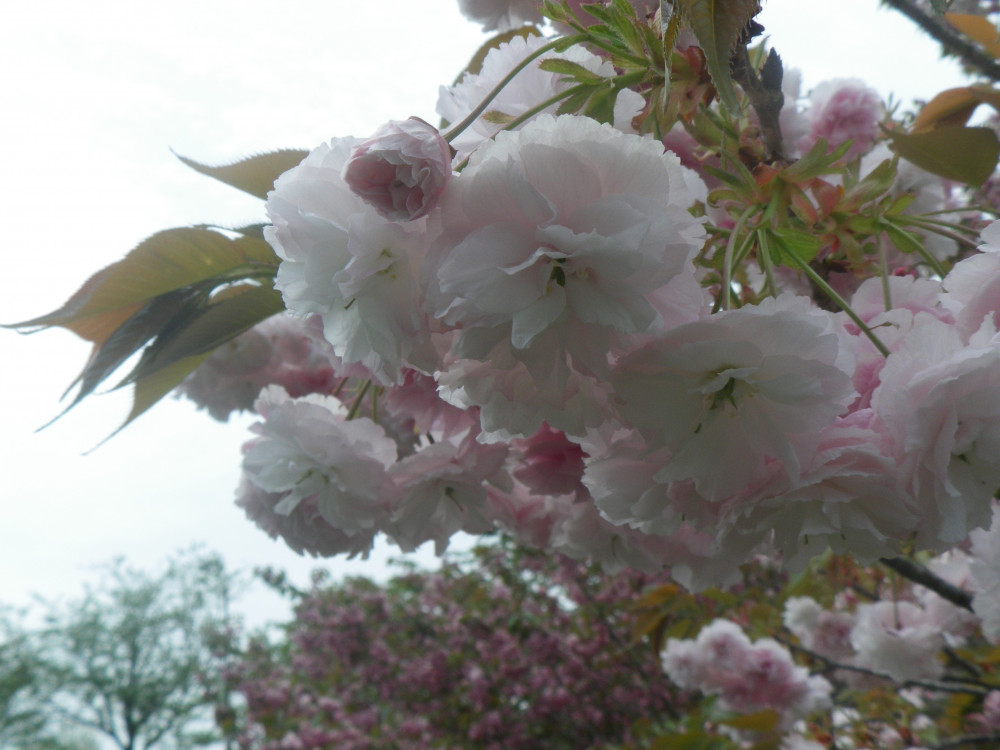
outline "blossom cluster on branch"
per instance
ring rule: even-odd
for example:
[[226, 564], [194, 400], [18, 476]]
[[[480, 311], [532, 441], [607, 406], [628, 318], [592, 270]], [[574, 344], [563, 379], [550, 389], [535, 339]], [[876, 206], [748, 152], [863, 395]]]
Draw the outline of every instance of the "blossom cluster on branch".
[[[878, 135], [888, 116], [878, 96], [857, 80], [821, 84], [801, 107], [790, 75], [782, 127], [793, 162], [771, 164], [727, 151], [724, 130], [714, 151], [702, 133], [719, 115], [695, 109], [658, 140], [638, 133], [647, 104], [639, 92], [623, 87], [605, 123], [581, 114], [549, 114], [570, 76], [617, 76], [609, 61], [577, 45], [556, 53], [542, 36], [516, 37], [488, 51], [479, 71], [442, 90], [439, 109], [447, 121], [468, 121], [443, 134], [422, 120], [392, 122], [367, 140], [340, 137], [320, 146], [278, 179], [268, 196], [266, 238], [281, 259], [275, 283], [290, 314], [313, 320], [294, 346], [312, 346], [318, 374], [288, 384], [275, 372], [255, 404], [262, 418], [246, 451], [240, 502], [270, 531], [284, 534], [297, 549], [365, 553], [379, 531], [408, 551], [431, 539], [441, 552], [454, 532], [483, 533], [499, 527], [532, 543], [610, 565], [670, 571], [687, 587], [735, 582], [739, 565], [761, 552], [777, 555], [794, 572], [827, 547], [866, 563], [901, 553], [912, 540], [921, 549], [943, 552], [989, 521], [990, 501], [1000, 481], [1000, 403], [995, 405], [1000, 229], [986, 229], [979, 252], [969, 255], [979, 218], [950, 229], [926, 216], [957, 205], [951, 186], [892, 155]], [[244, 343], [216, 352], [184, 388], [192, 396], [206, 366], [230, 371]], [[753, 114], [730, 124], [753, 137]], [[475, 109], [499, 85], [485, 115]]]
[[[280, 151], [221, 167], [187, 164], [265, 199], [266, 224], [219, 233], [205, 228], [166, 231], [94, 277], [61, 309], [21, 327], [65, 326], [96, 343], [75, 404], [135, 352], [136, 417], [173, 385], [219, 418], [249, 407], [260, 417], [245, 447], [237, 502], [258, 525], [302, 554], [367, 556], [379, 533], [407, 552], [431, 541], [440, 555], [456, 533], [507, 533], [527, 545], [599, 564], [611, 575], [629, 569], [670, 578], [689, 592], [744, 584], [746, 564], [767, 561], [789, 575], [808, 574], [816, 560], [843, 554], [862, 567], [882, 562], [935, 594], [869, 592], [871, 601], [793, 596], [782, 604], [795, 647], [834, 672], [937, 689], [948, 674], [942, 658], [972, 636], [1000, 639], [994, 508], [1000, 481], [1000, 222], [995, 222], [1000, 146], [995, 124], [968, 125], [980, 104], [1000, 111], [1000, 90], [985, 81], [939, 93], [913, 114], [888, 107], [864, 81], [836, 78], [801, 96], [798, 77], [759, 37], [758, 0], [605, 1], [462, 0], [463, 13], [497, 34], [438, 100], [439, 127], [417, 118], [389, 121], [368, 137], [338, 136], [308, 152]], [[830, 683], [796, 665], [783, 645], [720, 619], [692, 639], [664, 642], [666, 670], [678, 684], [785, 732], [829, 705]], [[976, 13], [935, 15], [934, 24], [988, 80], [1000, 54], [985, 4]], [[981, 665], [972, 664], [974, 710], [994, 717], [997, 702]], [[952, 581], [939, 567], [949, 558], [967, 560], [969, 574]], [[933, 0], [921, 14], [940, 14], [950, 3]]]

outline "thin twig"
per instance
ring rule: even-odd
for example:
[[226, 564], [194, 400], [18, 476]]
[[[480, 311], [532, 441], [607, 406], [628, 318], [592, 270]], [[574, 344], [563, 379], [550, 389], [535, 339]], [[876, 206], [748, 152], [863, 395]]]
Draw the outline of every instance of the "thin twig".
[[960, 737], [950, 740], [944, 743], [933, 746], [930, 750], [956, 750], [967, 745], [983, 745], [997, 747], [1000, 743], [1000, 734], [991, 734], [989, 735], [979, 735]]
[[949, 684], [945, 682], [926, 680], [909, 679], [900, 681], [888, 674], [867, 668], [836, 661], [778, 635], [773, 635], [775, 640], [795, 652], [803, 654], [823, 664], [823, 672], [842, 670], [887, 680], [896, 683], [903, 688], [914, 687], [940, 692], [985, 696], [990, 692], [990, 688], [966, 683]]
[[928, 14], [917, 6], [912, 0], [881, 0], [884, 4], [903, 14], [942, 45], [944, 49], [958, 57], [968, 66], [993, 81], [1000, 81], [1000, 64], [987, 54], [942, 20]]
[[896, 557], [898, 558], [882, 558], [879, 562], [911, 581], [927, 588], [953, 604], [959, 607], [972, 611], [972, 595], [937, 576], [925, 567], [912, 561]]

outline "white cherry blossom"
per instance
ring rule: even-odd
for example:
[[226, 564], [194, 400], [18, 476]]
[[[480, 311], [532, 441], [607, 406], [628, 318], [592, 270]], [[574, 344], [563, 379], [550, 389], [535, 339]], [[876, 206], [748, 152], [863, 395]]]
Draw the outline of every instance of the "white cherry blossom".
[[853, 367], [846, 340], [834, 316], [812, 306], [808, 299], [785, 296], [754, 306], [747, 306], [673, 329], [622, 360], [611, 379], [624, 418], [645, 436], [651, 448], [666, 446], [673, 452], [656, 478], [666, 483], [692, 479], [698, 493], [711, 502], [722, 501], [765, 477], [768, 459], [781, 462], [783, 472], [795, 482], [815, 448], [815, 434], [844, 412], [854, 397], [849, 374]]
[[254, 427], [259, 437], [248, 444], [243, 463], [244, 474], [253, 485], [268, 493], [279, 493], [284, 496], [273, 508], [275, 513], [289, 515], [306, 499], [314, 500], [319, 514], [332, 526], [349, 535], [377, 528], [387, 518], [389, 482], [387, 470], [397, 459], [397, 444], [386, 435], [383, 429], [366, 418], [344, 420], [338, 400], [332, 397], [313, 395], [293, 400], [279, 386], [271, 386], [262, 391], [255, 407], [265, 420]]

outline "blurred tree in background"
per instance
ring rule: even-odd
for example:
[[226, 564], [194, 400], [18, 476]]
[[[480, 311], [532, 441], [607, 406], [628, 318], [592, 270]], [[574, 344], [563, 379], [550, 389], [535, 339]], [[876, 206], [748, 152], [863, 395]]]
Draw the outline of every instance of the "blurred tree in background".
[[44, 603], [44, 624], [32, 628], [10, 615], [3, 620], [0, 650], [0, 747], [15, 750], [57, 750], [86, 746], [86, 740], [66, 742], [60, 737], [99, 737], [124, 750], [186, 750], [225, 741], [225, 721], [216, 722], [216, 717], [234, 716], [225, 666], [240, 647], [240, 625], [230, 608], [241, 587], [238, 575], [228, 572], [220, 557], [187, 552], [170, 560], [163, 573], [154, 575], [134, 569], [119, 559], [106, 567], [97, 585], [88, 588], [82, 598], [66, 603]]

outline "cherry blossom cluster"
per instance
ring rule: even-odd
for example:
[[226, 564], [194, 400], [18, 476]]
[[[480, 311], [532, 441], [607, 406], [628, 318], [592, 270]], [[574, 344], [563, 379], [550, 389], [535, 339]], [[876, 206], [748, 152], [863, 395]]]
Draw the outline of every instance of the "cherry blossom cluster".
[[[803, 97], [796, 72], [759, 68], [781, 113], [758, 106], [749, 80], [737, 81], [754, 105], [737, 113], [728, 100], [692, 30], [678, 32], [669, 73], [631, 70], [635, 55], [605, 50], [586, 29], [617, 12], [635, 33], [664, 33], [666, 4], [639, 0], [597, 8], [575, 0], [559, 11], [533, 0], [459, 0], [462, 12], [489, 31], [506, 32], [457, 83], [439, 89], [440, 128], [417, 118], [390, 121], [365, 138], [333, 137], [276, 180], [267, 198], [264, 237], [281, 261], [273, 281], [288, 311], [219, 349], [180, 389], [219, 418], [251, 408], [259, 418], [246, 445], [237, 502], [258, 525], [302, 554], [367, 556], [379, 534], [407, 552], [431, 541], [441, 555], [455, 534], [508, 534], [528, 546], [603, 566], [608, 586], [639, 573], [676, 582], [642, 596], [646, 625], [679, 701], [713, 697], [669, 731], [728, 726], [734, 713], [782, 740], [784, 750], [809, 749], [865, 719], [851, 703], [850, 692], [904, 684], [909, 735], [876, 720], [855, 734], [888, 747], [912, 742], [949, 684], [970, 695], [962, 729], [1000, 736], [1000, 693], [960, 652], [983, 653], [1000, 638], [1000, 526], [994, 500], [1000, 481], [1000, 223], [985, 219], [1000, 203], [996, 176], [969, 192], [898, 157], [902, 124], [874, 90], [856, 78], [826, 81]], [[580, 637], [557, 606], [545, 628], [526, 627], [547, 606], [496, 581], [489, 595], [519, 619], [513, 630], [472, 606], [447, 575], [439, 581], [414, 580], [402, 605], [383, 591], [314, 592], [300, 606], [292, 666], [260, 662], [245, 691], [266, 737], [247, 737], [266, 748], [367, 747], [388, 726], [396, 747], [425, 747], [445, 742], [433, 717], [462, 715], [461, 737], [485, 747], [531, 747], [537, 736], [575, 738], [574, 727], [628, 727], [630, 702], [671, 714], [662, 684], [617, 682], [617, 663], [603, 663], [613, 636], [599, 625]], [[833, 595], [784, 584], [759, 589], [782, 603], [785, 638], [751, 640], [752, 609], [729, 601], [726, 615], [696, 593], [719, 585], [749, 592], [747, 564], [804, 577], [837, 554], [859, 566], [921, 554], [939, 593], [927, 588], [856, 584]], [[693, 639], [665, 638], [676, 610], [688, 605], [709, 624]], [[536, 32], [544, 14], [553, 17], [554, 39]], [[604, 702], [575, 699], [602, 689]], [[462, 661], [473, 635], [477, 659]]]
[[[693, 588], [734, 582], [740, 565], [759, 553], [777, 554], [792, 572], [828, 548], [868, 563], [899, 553], [906, 542], [940, 553], [988, 522], [992, 495], [1000, 482], [1000, 338], [1000, 225], [984, 229], [981, 248], [940, 277], [921, 272], [914, 254], [883, 247], [890, 274], [831, 271], [828, 282], [848, 301], [848, 313], [817, 305], [807, 276], [791, 267], [745, 263], [735, 289], [748, 301], [734, 307], [706, 262], [705, 247], [740, 221], [738, 200], [719, 198], [710, 155], [680, 126], [661, 141], [634, 133], [631, 122], [644, 105], [641, 94], [624, 89], [610, 124], [541, 107], [567, 80], [534, 64], [524, 67], [490, 103], [504, 118], [483, 116], [479, 102], [522, 61], [543, 49], [544, 37], [515, 37], [489, 52], [480, 71], [441, 91], [439, 112], [466, 127], [445, 133], [418, 119], [389, 123], [368, 139], [338, 138], [320, 146], [278, 180], [268, 199], [266, 237], [282, 260], [276, 280], [290, 314], [251, 331], [211, 358], [182, 388], [220, 417], [256, 397], [257, 434], [246, 446], [239, 502], [262, 527], [311, 554], [366, 554], [378, 532], [408, 551], [432, 539], [440, 553], [456, 531], [482, 535], [499, 527], [532, 544], [608, 565], [656, 571], [669, 567], [676, 581]], [[793, 153], [845, 144], [841, 162], [861, 180], [885, 170], [887, 151], [876, 139], [885, 111], [877, 95], [857, 80], [831, 81], [798, 105], [796, 76], [787, 76], [784, 125]], [[950, 200], [942, 181], [903, 163], [889, 190], [910, 196], [908, 211], [942, 210]], [[544, 54], [610, 76], [610, 63], [581, 47]], [[818, 210], [845, 191], [834, 174], [812, 182]], [[958, 251], [952, 238], [926, 233], [929, 257], [948, 260]], [[842, 231], [823, 252], [836, 253]]]
[[322, 327], [317, 320], [312, 323], [285, 315], [277, 315], [268, 319], [244, 334], [218, 347], [175, 391], [176, 395], [190, 399], [219, 421], [227, 421], [231, 413], [251, 410], [262, 389], [269, 385], [279, 385], [294, 397], [315, 393], [330, 392], [336, 389], [339, 361], [322, 335]]
[[679, 687], [718, 695], [724, 708], [741, 713], [751, 713], [772, 709], [782, 715], [782, 722], [790, 726], [795, 720], [830, 707], [831, 684], [821, 676], [810, 676], [806, 669], [796, 665], [787, 649], [772, 639], [762, 639], [752, 642], [737, 624], [725, 620], [716, 620], [702, 629], [694, 640], [670, 639], [663, 653], [664, 670]]
[[989, 528], [973, 530], [967, 551], [957, 547], [930, 561], [929, 569], [942, 580], [973, 595], [971, 609], [960, 607], [920, 585], [884, 592], [880, 597], [862, 598], [856, 592], [844, 591], [837, 595], [832, 608], [824, 609], [812, 597], [791, 597], [784, 604], [783, 623], [804, 647], [821, 657], [848, 669], [839, 673], [839, 677], [857, 685], [876, 684], [878, 677], [888, 677], [898, 682], [941, 679], [945, 673], [944, 648], [963, 648], [971, 637], [979, 635], [994, 643], [1000, 641], [1000, 562], [1000, 507], [994, 507]]

